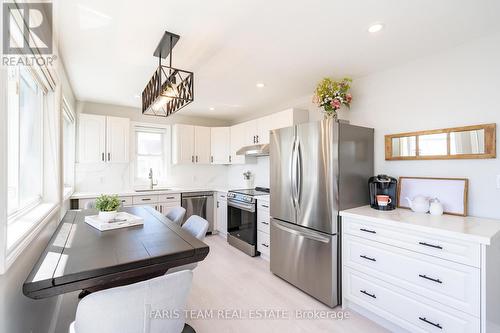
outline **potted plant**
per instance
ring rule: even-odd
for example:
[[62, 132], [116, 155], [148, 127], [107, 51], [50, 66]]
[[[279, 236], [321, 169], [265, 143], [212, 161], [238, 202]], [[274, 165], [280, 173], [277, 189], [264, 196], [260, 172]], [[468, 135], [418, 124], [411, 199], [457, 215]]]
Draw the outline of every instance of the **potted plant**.
[[346, 77], [341, 80], [337, 81], [330, 78], [325, 78], [321, 81], [318, 84], [313, 97], [313, 102], [324, 110], [325, 119], [331, 118], [338, 119], [338, 111], [342, 105], [349, 107], [352, 100], [352, 96], [349, 92], [352, 79]]
[[117, 195], [100, 195], [96, 200], [95, 204], [96, 208], [99, 212], [99, 218], [106, 222], [108, 222], [112, 220], [116, 217], [117, 213], [117, 209], [119, 208], [121, 204], [120, 200]]

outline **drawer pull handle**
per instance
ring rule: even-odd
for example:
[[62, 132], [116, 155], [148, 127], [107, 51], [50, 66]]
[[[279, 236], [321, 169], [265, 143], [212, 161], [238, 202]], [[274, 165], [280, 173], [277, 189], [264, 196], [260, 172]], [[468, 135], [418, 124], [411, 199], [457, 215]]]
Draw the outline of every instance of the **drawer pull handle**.
[[269, 248], [269, 245], [262, 243], [261, 245], [267, 248]]
[[420, 245], [426, 246], [438, 249], [442, 249], [441, 250], [443, 249], [441, 246], [437, 245], [430, 244], [425, 242], [419, 242]]
[[260, 222], [265, 225], [269, 225], [269, 223], [267, 222]]
[[376, 231], [362, 228], [360, 228], [360, 232], [361, 231], [369, 233], [376, 234]]
[[267, 205], [260, 205], [265, 208], [269, 208], [269, 206]]
[[419, 277], [438, 283], [442, 284], [443, 282], [441, 280], [437, 279], [431, 278], [425, 275], [419, 274]]
[[360, 292], [366, 295], [375, 299], [376, 297], [376, 295], [368, 293], [366, 290], [360, 290]]
[[371, 258], [367, 256], [363, 255], [360, 255], [361, 258], [375, 262], [376, 262], [376, 259], [375, 258]]
[[428, 324], [438, 328], [441, 329], [443, 329], [443, 327], [439, 324], [434, 323], [428, 320], [424, 317], [419, 317], [420, 320]]
[[148, 198], [144, 198], [140, 200], [144, 201], [149, 201], [152, 199]]
[[127, 201], [125, 200], [121, 200], [122, 203], [125, 203]]
[[166, 197], [166, 199], [174, 199], [176, 198], [172, 196], [170, 197]]

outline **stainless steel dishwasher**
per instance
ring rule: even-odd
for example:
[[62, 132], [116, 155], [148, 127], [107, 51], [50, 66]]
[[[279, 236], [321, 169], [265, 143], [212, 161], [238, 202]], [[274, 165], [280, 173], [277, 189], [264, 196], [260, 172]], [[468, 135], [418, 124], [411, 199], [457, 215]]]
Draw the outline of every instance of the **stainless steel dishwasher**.
[[181, 204], [186, 210], [186, 212], [183, 223], [192, 215], [197, 215], [205, 219], [209, 222], [209, 227], [207, 233], [210, 234], [213, 232], [214, 226], [214, 196], [213, 192], [186, 192], [181, 194]]

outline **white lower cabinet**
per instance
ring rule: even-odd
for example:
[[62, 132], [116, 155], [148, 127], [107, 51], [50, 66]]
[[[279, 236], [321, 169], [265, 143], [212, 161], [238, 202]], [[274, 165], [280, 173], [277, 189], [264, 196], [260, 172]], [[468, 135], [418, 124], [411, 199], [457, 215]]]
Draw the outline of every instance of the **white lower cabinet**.
[[221, 236], [226, 237], [227, 235], [227, 217], [228, 212], [227, 205], [227, 193], [223, 192], [218, 192], [217, 194], [216, 219], [216, 229]]
[[[485, 230], [499, 229], [496, 224], [472, 218], [464, 223], [464, 218], [444, 216], [434, 218], [422, 228], [422, 221], [431, 220], [427, 215], [412, 215], [408, 212], [395, 212], [382, 215], [368, 208], [361, 207], [342, 212], [342, 302], [344, 307], [350, 307], [365, 314], [382, 325], [396, 332], [406, 330], [410, 332], [485, 333], [500, 332], [500, 322], [498, 318], [500, 306], [500, 289], [497, 284], [500, 274], [500, 246], [499, 237], [492, 236], [489, 240], [478, 240], [474, 232], [482, 236]], [[454, 233], [445, 232], [450, 226], [460, 231]], [[400, 218], [407, 215], [407, 219]]]
[[262, 258], [269, 261], [270, 257], [270, 220], [269, 199], [268, 195], [257, 199], [257, 249], [260, 253]]
[[458, 333], [480, 333], [480, 323], [479, 318], [453, 309], [445, 305], [435, 302], [429, 300], [424, 297], [414, 294], [382, 280], [379, 280], [370, 275], [362, 273], [352, 269], [348, 268], [344, 271], [343, 289], [344, 297], [354, 301], [382, 317], [391, 321], [397, 325], [412, 332], [435, 332]]
[[[122, 207], [141, 206], [148, 206], [153, 208], [164, 215], [165, 215], [173, 208], [181, 206], [181, 197], [180, 193], [170, 193], [166, 194], [140, 195], [124, 196], [120, 196], [119, 198], [122, 204]], [[95, 202], [96, 198], [89, 198], [87, 199], [79, 199], [78, 205], [80, 209], [86, 209], [87, 205], [95, 207]]]

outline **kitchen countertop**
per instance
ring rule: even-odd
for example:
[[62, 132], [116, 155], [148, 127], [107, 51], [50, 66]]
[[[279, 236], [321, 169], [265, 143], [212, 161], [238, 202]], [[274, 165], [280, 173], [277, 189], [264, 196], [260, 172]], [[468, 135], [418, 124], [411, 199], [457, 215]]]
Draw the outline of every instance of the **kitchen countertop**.
[[102, 194], [111, 195], [117, 195], [123, 197], [129, 196], [150, 195], [175, 194], [174, 193], [198, 192], [202, 191], [221, 192], [228, 192], [228, 189], [222, 188], [183, 188], [173, 187], [165, 190], [143, 191], [136, 191], [132, 189], [128, 190], [124, 190], [115, 192], [76, 192], [71, 195], [70, 199], [89, 199], [98, 197]]
[[417, 231], [428, 232], [458, 239], [489, 245], [493, 239], [500, 236], [500, 220], [472, 217], [462, 217], [449, 215], [435, 216], [428, 214], [415, 213], [410, 210], [404, 209], [398, 209], [391, 211], [380, 211], [373, 209], [369, 206], [364, 206], [339, 212], [342, 217], [360, 218], [372, 222], [378, 222], [388, 224], [397, 227], [403, 226]]

